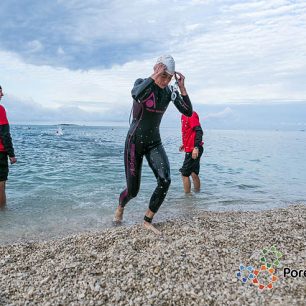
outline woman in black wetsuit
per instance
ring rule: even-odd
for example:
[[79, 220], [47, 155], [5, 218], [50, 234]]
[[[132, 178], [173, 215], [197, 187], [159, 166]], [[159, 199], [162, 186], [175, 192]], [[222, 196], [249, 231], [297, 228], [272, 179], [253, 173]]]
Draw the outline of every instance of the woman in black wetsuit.
[[[169, 56], [161, 56], [154, 67], [154, 72], [149, 78], [143, 79], [137, 79], [131, 92], [133, 99], [133, 120], [126, 139], [124, 156], [125, 170], [127, 185], [126, 189], [121, 192], [119, 199], [119, 204], [116, 210], [114, 221], [121, 222], [124, 208], [128, 201], [137, 196], [140, 186], [142, 162], [144, 155], [157, 180], [157, 186], [150, 200], [149, 206], [144, 218], [144, 226], [158, 234], [160, 233], [151, 223], [154, 215], [158, 210], [164, 199], [171, 183], [169, 162], [166, 153], [162, 144], [159, 129], [161, 120], [171, 100], [178, 110], [186, 116], [192, 116], [192, 106], [184, 84], [185, 77], [180, 73], [175, 71], [175, 64], [173, 58]], [[174, 74], [181, 93], [168, 85], [171, 80]]]

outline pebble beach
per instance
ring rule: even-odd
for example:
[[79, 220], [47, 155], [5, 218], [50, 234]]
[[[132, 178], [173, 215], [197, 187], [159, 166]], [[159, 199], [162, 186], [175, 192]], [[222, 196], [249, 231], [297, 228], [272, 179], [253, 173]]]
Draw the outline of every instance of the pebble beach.
[[[203, 211], [197, 215], [155, 224], [157, 228], [164, 234], [160, 237], [145, 229], [140, 225], [115, 227], [99, 232], [89, 232], [54, 240], [20, 243], [0, 246], [0, 305], [248, 305], [305, 305], [306, 297], [306, 273], [284, 275], [284, 269], [297, 270], [306, 270], [306, 205], [302, 204], [272, 210], [243, 212], [232, 211], [222, 212]], [[279, 265], [274, 267], [274, 276], [273, 287], [261, 289], [250, 279], [245, 283], [236, 275], [242, 265], [251, 266], [260, 270], [262, 263], [262, 250], [273, 250], [278, 252]], [[262, 274], [258, 275], [259, 283], [267, 284], [269, 277]], [[266, 257], [266, 262], [271, 261], [274, 253], [269, 251]]]

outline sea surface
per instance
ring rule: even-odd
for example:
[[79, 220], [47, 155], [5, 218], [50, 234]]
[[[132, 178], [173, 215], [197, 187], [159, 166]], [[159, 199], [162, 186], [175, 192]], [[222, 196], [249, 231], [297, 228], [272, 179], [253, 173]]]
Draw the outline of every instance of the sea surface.
[[[7, 182], [7, 207], [0, 212], [0, 244], [54, 238], [85, 231], [93, 231], [112, 226], [112, 218], [120, 193], [125, 187], [125, 179], [123, 159], [124, 143], [128, 127], [92, 127], [68, 125], [61, 126], [62, 131], [58, 131], [58, 126], [11, 126], [11, 131], [18, 160], [17, 164], [10, 166], [9, 180]], [[306, 131], [260, 131], [238, 130], [204, 130], [205, 149], [201, 162], [200, 176], [202, 184], [201, 193], [184, 194], [179, 170], [185, 155], [177, 150], [181, 142], [179, 129], [163, 127], [161, 131], [163, 143], [170, 161], [172, 182], [167, 197], [154, 220], [161, 221], [197, 213], [202, 210], [259, 210], [282, 207], [292, 204], [306, 203]], [[156, 185], [155, 177], [144, 158], [141, 186], [138, 197], [128, 203], [125, 213], [125, 224], [129, 225], [142, 222], [143, 216]]]

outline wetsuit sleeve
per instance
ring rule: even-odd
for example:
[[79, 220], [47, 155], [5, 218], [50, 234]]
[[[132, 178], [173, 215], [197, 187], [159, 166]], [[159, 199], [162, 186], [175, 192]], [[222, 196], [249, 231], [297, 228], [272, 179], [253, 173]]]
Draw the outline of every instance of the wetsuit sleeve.
[[203, 130], [202, 130], [201, 126], [196, 126], [194, 129], [196, 133], [195, 138], [195, 143], [194, 147], [200, 147], [198, 146], [202, 145]]
[[0, 125], [0, 136], [2, 140], [3, 145], [5, 150], [9, 156], [10, 157], [15, 157], [14, 150], [12, 142], [12, 139], [10, 133], [10, 129], [9, 124], [3, 124], [5, 125]]
[[151, 93], [154, 82], [154, 80], [150, 77], [146, 79], [137, 79], [131, 92], [133, 99], [137, 101], [145, 99], [150, 93]]
[[202, 143], [203, 131], [200, 123], [198, 114], [194, 111], [192, 115], [189, 119], [189, 123], [191, 128], [195, 131], [195, 140], [194, 147], [198, 147], [203, 144]]
[[188, 95], [184, 96], [182, 96], [177, 92], [176, 91], [177, 95], [175, 101], [174, 99], [174, 104], [176, 107], [180, 112], [188, 117], [191, 117], [193, 112], [192, 105]]

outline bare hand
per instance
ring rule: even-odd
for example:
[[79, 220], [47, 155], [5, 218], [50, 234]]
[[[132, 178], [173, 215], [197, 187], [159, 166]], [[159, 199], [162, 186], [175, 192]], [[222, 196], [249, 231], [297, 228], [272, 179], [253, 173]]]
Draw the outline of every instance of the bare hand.
[[175, 72], [175, 78], [177, 82], [180, 89], [182, 95], [187, 95], [187, 94], [184, 82], [185, 82], [185, 76], [179, 72]]
[[165, 74], [166, 67], [167, 66], [161, 63], [159, 63], [155, 65], [153, 69], [154, 69], [154, 73], [151, 76], [151, 78], [155, 81], [157, 77], [163, 74], [164, 72]]
[[12, 164], [13, 164], [17, 162], [17, 158], [15, 157], [9, 157], [11, 165]]
[[184, 145], [182, 145], [179, 147], [179, 151], [182, 152], [184, 149]]
[[192, 159], [197, 159], [199, 154], [199, 152], [198, 148], [194, 148], [192, 152]]

